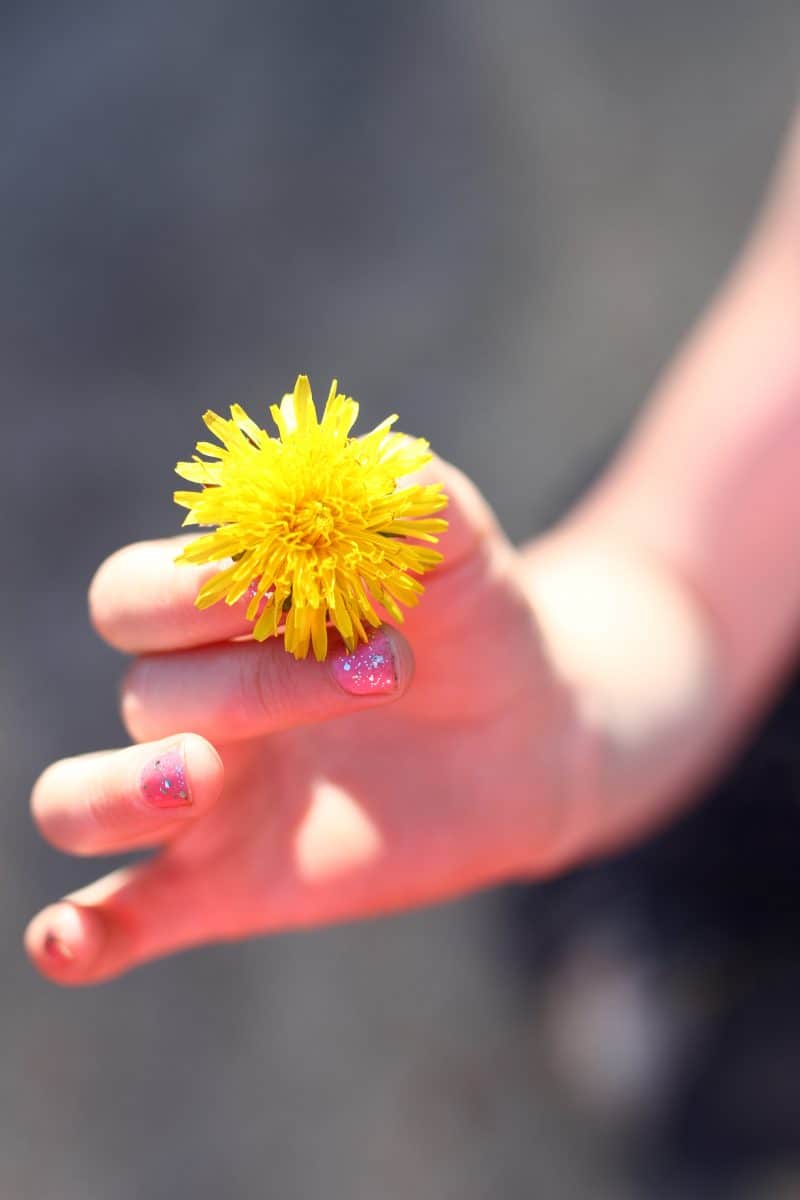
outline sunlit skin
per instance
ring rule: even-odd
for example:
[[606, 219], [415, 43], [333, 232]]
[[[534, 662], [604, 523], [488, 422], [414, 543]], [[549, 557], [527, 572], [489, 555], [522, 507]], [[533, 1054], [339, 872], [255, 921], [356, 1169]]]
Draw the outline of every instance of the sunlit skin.
[[[99, 978], [183, 944], [375, 913], [432, 900], [547, 864], [554, 847], [566, 791], [565, 694], [555, 683], [544, 684], [542, 649], [520, 578], [518, 559], [469, 483], [439, 463], [427, 469], [448, 477], [451, 530], [443, 539], [448, 564], [431, 575], [423, 602], [411, 612], [402, 633], [391, 629], [398, 680], [395, 693], [350, 695], [335, 681], [331, 662], [294, 661], [278, 641], [226, 643], [249, 628], [242, 606], [197, 611], [192, 604], [198, 581], [210, 570], [174, 566], [175, 541], [124, 550], [104, 564], [91, 590], [95, 624], [114, 645], [132, 651], [170, 651], [138, 660], [126, 679], [122, 714], [134, 739], [164, 742], [52, 767], [37, 784], [33, 807], [43, 832], [67, 851], [97, 853], [165, 842], [161, 856], [78, 895], [89, 941], [102, 935], [103, 945], [94, 964], [77, 953], [69, 962], [69, 979]], [[194, 801], [189, 809], [152, 811], [136, 793], [141, 768], [188, 730], [184, 745]], [[55, 910], [33, 926], [32, 946], [59, 922]], [[206, 641], [195, 649], [178, 650], [176, 630], [189, 642]], [[535, 725], [544, 743], [530, 736]]]
[[153, 857], [105, 878], [40, 912], [25, 934], [30, 957], [46, 976], [65, 985], [94, 983], [186, 946], [389, 912], [452, 897], [495, 882], [545, 876], [642, 836], [695, 796], [767, 702], [796, 650], [800, 605], [800, 171], [792, 145], [764, 211], [730, 279], [657, 388], [649, 408], [600, 482], [554, 530], [522, 549], [513, 549], [469, 480], [440, 460], [426, 466], [423, 479], [442, 482], [450, 498], [443, 564], [426, 576], [426, 594], [401, 628], [383, 628], [395, 661], [387, 674], [384, 652], [374, 688], [352, 689], [334, 638], [327, 661], [295, 661], [274, 638], [262, 644], [247, 640], [246, 602], [195, 609], [197, 587], [214, 569], [174, 565], [179, 541], [145, 543], [119, 551], [101, 567], [89, 591], [92, 620], [104, 639], [137, 657], [123, 687], [122, 713], [134, 746], [54, 764], [35, 785], [32, 810], [44, 836], [69, 853], [92, 855], [152, 846]]

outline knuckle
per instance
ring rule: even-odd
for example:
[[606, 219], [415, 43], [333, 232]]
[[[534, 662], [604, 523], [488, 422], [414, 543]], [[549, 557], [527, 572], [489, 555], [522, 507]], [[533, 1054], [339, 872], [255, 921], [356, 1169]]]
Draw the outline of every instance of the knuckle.
[[289, 660], [287, 655], [273, 653], [273, 648], [262, 647], [262, 652], [243, 655], [240, 665], [240, 689], [243, 699], [244, 712], [252, 717], [253, 710], [271, 728], [279, 728], [286, 723], [291, 706], [290, 699], [290, 674], [283, 659]]

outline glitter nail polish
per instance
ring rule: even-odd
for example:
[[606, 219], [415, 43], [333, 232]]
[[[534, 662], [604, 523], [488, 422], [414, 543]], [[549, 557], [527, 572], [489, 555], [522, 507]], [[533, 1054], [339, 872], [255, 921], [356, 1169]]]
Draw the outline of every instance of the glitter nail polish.
[[171, 808], [185, 806], [191, 804], [191, 796], [187, 780], [183, 755], [179, 749], [172, 749], [164, 752], [146, 764], [141, 773], [140, 782], [142, 796], [149, 804], [157, 808]]
[[387, 694], [397, 690], [397, 676], [392, 645], [386, 634], [380, 629], [370, 639], [368, 643], [359, 645], [353, 653], [341, 652], [332, 658], [331, 667], [335, 680], [344, 691], [357, 696]]
[[[261, 579], [254, 579], [250, 584], [244, 597], [251, 602], [257, 597], [259, 588], [261, 583]], [[273, 600], [275, 592], [274, 586], [270, 586], [263, 594], [259, 603], [259, 614], [263, 611], [263, 607], [268, 604]]]

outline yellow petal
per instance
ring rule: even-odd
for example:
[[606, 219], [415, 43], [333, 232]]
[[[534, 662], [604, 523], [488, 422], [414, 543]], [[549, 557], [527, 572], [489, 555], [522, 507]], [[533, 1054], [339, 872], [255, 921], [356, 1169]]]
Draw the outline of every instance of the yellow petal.
[[[193, 457], [176, 465], [177, 474], [200, 489], [175, 491], [175, 501], [187, 511], [184, 524], [212, 527], [184, 547], [177, 560], [196, 564], [234, 562], [220, 568], [200, 589], [196, 602], [202, 607], [222, 601], [233, 605], [252, 588], [246, 612], [257, 640], [280, 634], [288, 651], [301, 658], [312, 652], [321, 660], [328, 651], [328, 622], [334, 625], [351, 650], [380, 619], [376, 606], [402, 620], [402, 606], [415, 605], [423, 588], [418, 578], [441, 561], [441, 553], [431, 548], [448, 524], [435, 516], [448, 502], [439, 484], [397, 483], [431, 457], [427, 441], [391, 432], [396, 417], [389, 417], [360, 439], [351, 435], [359, 405], [332, 381], [321, 422], [318, 418], [307, 376], [300, 375], [292, 392], [270, 408], [279, 436], [270, 436], [239, 404], [230, 405], [230, 420], [209, 410], [203, 420], [221, 444], [199, 441]], [[292, 598], [285, 615], [282, 605]]]

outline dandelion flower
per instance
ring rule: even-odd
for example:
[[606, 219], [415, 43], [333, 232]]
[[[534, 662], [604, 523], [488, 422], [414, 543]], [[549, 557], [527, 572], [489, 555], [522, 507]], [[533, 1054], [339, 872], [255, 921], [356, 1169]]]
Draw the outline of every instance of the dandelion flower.
[[322, 418], [318, 419], [308, 379], [300, 375], [291, 394], [269, 408], [279, 436], [261, 429], [238, 404], [230, 407], [230, 420], [210, 411], [202, 419], [221, 444], [199, 441], [193, 460], [176, 465], [178, 476], [202, 487], [200, 491], [176, 491], [175, 503], [189, 510], [183, 525], [216, 526], [187, 545], [176, 562], [195, 564], [229, 561], [199, 589], [195, 604], [202, 609], [222, 600], [232, 605], [248, 594], [247, 616], [257, 641], [283, 632], [285, 648], [298, 659], [306, 657], [311, 646], [318, 660], [326, 658], [329, 624], [337, 629], [349, 650], [367, 639], [366, 627], [381, 624], [376, 605], [401, 622], [401, 605], [415, 606], [423, 589], [418, 577], [441, 561], [442, 555], [431, 547], [448, 522], [432, 516], [448, 503], [440, 484], [399, 484], [401, 479], [431, 459], [428, 442], [391, 431], [394, 415], [360, 438], [349, 436], [358, 414], [358, 403], [339, 393], [334, 380]]

